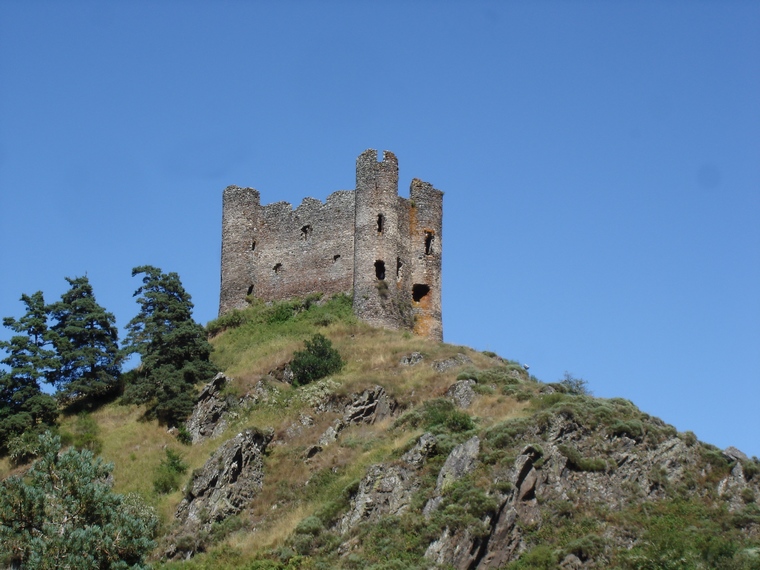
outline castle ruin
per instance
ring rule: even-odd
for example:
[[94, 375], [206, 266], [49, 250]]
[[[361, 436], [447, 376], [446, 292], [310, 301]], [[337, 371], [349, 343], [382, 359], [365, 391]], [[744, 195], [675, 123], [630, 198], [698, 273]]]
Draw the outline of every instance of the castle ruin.
[[442, 341], [441, 288], [442, 217], [442, 192], [420, 179], [412, 179], [409, 199], [398, 196], [398, 161], [393, 153], [385, 151], [380, 162], [376, 150], [369, 149], [358, 156], [356, 166], [356, 189], [333, 192], [324, 202], [306, 197], [295, 210], [287, 201], [261, 206], [259, 192], [253, 188], [227, 187], [223, 194], [220, 315], [233, 309], [246, 307], [249, 296], [267, 301], [276, 301], [317, 293], [332, 294], [353, 292], [353, 310], [357, 317], [374, 326], [396, 329], [408, 329], [421, 336]]

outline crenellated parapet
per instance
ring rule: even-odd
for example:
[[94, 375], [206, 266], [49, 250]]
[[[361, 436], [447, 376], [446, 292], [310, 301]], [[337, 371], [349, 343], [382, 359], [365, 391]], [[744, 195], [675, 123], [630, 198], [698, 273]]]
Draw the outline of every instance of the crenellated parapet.
[[441, 291], [442, 216], [442, 192], [417, 179], [412, 180], [409, 200], [398, 196], [398, 164], [396, 156], [386, 150], [379, 161], [377, 150], [367, 150], [356, 159], [356, 189], [332, 193], [325, 202], [306, 197], [295, 210], [287, 201], [261, 206], [257, 190], [232, 186], [224, 190], [223, 204], [220, 315], [231, 309], [246, 307], [248, 295], [267, 301], [281, 300], [319, 292], [330, 295], [342, 292], [353, 293], [354, 313], [361, 319], [375, 326], [396, 329], [408, 329], [427, 337], [442, 340]]

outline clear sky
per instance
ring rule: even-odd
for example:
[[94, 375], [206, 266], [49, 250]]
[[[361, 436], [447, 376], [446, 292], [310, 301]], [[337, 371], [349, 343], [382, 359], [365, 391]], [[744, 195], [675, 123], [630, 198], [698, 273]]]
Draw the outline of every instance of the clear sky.
[[66, 290], [65, 278], [88, 274], [99, 302], [115, 314], [120, 328], [137, 312], [131, 267], [148, 263], [179, 274], [196, 304], [195, 317], [203, 323], [217, 316], [222, 188], [230, 184], [257, 187], [264, 203], [326, 197], [332, 191], [355, 187], [355, 158], [366, 148], [391, 149], [399, 158], [402, 196], [415, 176], [444, 191], [444, 333], [446, 341], [498, 353], [524, 363], [543, 382], [559, 381], [565, 370], [585, 379], [596, 396], [629, 398], [645, 411], [722, 448], [733, 444], [752, 456], [760, 451], [760, 3], [721, 1], [414, 2], [0, 1], [0, 316], [21, 316], [20, 294], [42, 290], [50, 303]]

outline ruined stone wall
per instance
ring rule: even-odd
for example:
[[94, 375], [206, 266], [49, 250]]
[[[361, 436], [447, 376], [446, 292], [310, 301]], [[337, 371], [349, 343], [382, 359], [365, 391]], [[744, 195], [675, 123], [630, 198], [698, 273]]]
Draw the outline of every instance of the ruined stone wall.
[[421, 180], [413, 179], [408, 200], [398, 196], [398, 161], [392, 153], [385, 151], [380, 162], [376, 150], [367, 150], [356, 159], [356, 191], [339, 191], [330, 195], [324, 203], [308, 197], [294, 210], [289, 203], [280, 202], [261, 207], [257, 190], [232, 186], [224, 190], [220, 314], [232, 309], [245, 307], [247, 295], [269, 301], [300, 297], [313, 293], [333, 294], [353, 291], [354, 312], [361, 319], [375, 326], [411, 330], [420, 335], [442, 340], [441, 299], [442, 193]]

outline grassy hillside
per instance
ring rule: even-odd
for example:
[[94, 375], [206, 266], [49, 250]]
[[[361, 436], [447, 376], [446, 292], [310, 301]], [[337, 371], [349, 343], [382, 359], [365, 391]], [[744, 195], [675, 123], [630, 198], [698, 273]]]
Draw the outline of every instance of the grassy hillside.
[[[142, 408], [111, 403], [88, 415], [64, 418], [60, 429], [73, 442], [91, 446], [115, 464], [114, 489], [118, 492], [137, 492], [159, 511], [163, 535], [172, 532], [174, 514], [193, 471], [201, 467], [220, 444], [247, 427], [273, 428], [275, 435], [264, 460], [264, 487], [248, 508], [197, 537], [204, 551], [188, 561], [160, 561], [164, 544], [156, 551], [157, 566], [168, 568], [369, 568], [434, 568], [433, 557], [423, 557], [431, 542], [483, 545], [516, 492], [517, 466], [527, 454], [542, 483], [530, 501], [516, 505], [518, 517], [512, 534], [519, 535], [519, 554], [501, 568], [556, 568], [561, 561], [576, 560], [584, 567], [635, 568], [760, 568], [760, 510], [755, 503], [760, 467], [758, 460], [732, 461], [716, 450], [642, 412], [625, 399], [593, 399], [574, 383], [545, 384], [529, 376], [519, 364], [488, 353], [418, 338], [408, 333], [374, 329], [353, 319], [349, 297], [340, 296], [325, 301], [315, 298], [272, 305], [257, 304], [209, 323], [216, 364], [235, 380], [224, 389], [235, 405], [223, 436], [188, 447], [156, 422], [144, 419]], [[435, 449], [415, 475], [411, 506], [402, 515], [382, 516], [342, 531], [338, 527], [371, 466], [397, 467], [424, 432], [435, 436]], [[340, 373], [297, 389], [269, 375], [287, 363], [316, 331], [328, 337], [346, 362]], [[337, 441], [307, 460], [306, 452], [341, 415], [340, 403], [379, 384], [399, 406], [393, 416], [373, 424], [348, 426]], [[444, 489], [437, 511], [423, 515], [423, 508], [436, 493], [436, 478], [453, 448], [477, 436], [481, 445], [475, 469]], [[167, 459], [167, 450], [178, 453], [187, 467], [173, 492], [159, 494], [153, 485]], [[476, 397], [467, 409], [459, 409], [444, 396], [457, 379], [471, 380]], [[720, 483], [736, 471], [737, 463], [748, 483], [732, 497], [719, 490]], [[402, 357], [419, 352], [424, 360], [418, 365], [402, 365]], [[438, 567], [468, 567], [450, 557]], [[3, 477], [11, 470], [5, 461], [0, 467]], [[447, 360], [450, 367], [430, 365]]]

